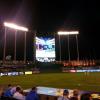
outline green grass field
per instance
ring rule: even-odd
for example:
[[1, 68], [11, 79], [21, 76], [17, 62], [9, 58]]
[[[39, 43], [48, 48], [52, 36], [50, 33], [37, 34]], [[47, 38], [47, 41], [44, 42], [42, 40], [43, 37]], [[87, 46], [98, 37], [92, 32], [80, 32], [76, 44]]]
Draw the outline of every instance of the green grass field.
[[3, 86], [7, 86], [9, 83], [13, 85], [20, 85], [25, 89], [31, 88], [33, 86], [41, 86], [62, 88], [74, 89], [77, 88], [81, 90], [97, 91], [100, 91], [100, 74], [99, 72], [97, 73], [88, 73], [90, 74], [86, 76], [84, 73], [44, 73], [29, 75], [13, 76], [4, 76], [0, 77], [0, 85]]

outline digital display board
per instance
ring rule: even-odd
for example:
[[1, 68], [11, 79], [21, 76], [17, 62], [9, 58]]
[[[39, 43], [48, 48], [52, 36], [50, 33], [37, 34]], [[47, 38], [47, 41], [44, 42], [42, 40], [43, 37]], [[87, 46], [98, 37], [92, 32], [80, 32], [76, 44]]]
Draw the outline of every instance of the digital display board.
[[13, 76], [20, 75], [24, 75], [24, 72], [2, 72], [1, 71], [0, 76]]
[[36, 60], [42, 62], [50, 62], [55, 61], [55, 38], [47, 37], [36, 37]]
[[32, 71], [26, 71], [25, 74], [26, 75], [32, 74]]

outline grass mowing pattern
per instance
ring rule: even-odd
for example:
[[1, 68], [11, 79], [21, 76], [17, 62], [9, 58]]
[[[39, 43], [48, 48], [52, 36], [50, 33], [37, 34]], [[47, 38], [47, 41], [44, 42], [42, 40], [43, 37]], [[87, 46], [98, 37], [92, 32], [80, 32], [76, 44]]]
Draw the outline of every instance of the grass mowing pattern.
[[0, 85], [5, 86], [7, 86], [10, 82], [13, 85], [21, 85], [24, 89], [31, 88], [33, 86], [45, 86], [49, 87], [64, 88], [74, 89], [77, 88], [81, 90], [97, 91], [100, 91], [100, 74], [99, 72], [97, 73], [88, 73], [90, 74], [86, 76], [84, 73], [44, 73], [29, 75], [13, 76], [4, 76], [0, 77]]

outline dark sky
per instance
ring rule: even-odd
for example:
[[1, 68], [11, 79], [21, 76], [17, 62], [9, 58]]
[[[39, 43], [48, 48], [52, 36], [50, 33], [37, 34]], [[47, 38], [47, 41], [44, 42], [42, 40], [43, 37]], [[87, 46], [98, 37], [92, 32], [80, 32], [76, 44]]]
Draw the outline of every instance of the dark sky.
[[[20, 25], [23, 25], [29, 28], [32, 31], [27, 33], [27, 58], [32, 59], [32, 41], [33, 33], [30, 32], [32, 32], [36, 29], [37, 33], [43, 33], [44, 35], [47, 33], [51, 33], [49, 34], [56, 32], [60, 30], [79, 30], [80, 34], [78, 36], [79, 44], [80, 58], [83, 59], [100, 59], [99, 36], [99, 31], [100, 15], [99, 2], [98, 4], [97, 0], [0, 0], [0, 47], [0, 59], [2, 59], [3, 50], [4, 32], [3, 22], [5, 21], [9, 21], [14, 22]], [[23, 42], [24, 37], [23, 34], [18, 34], [17, 37], [18, 41], [17, 42], [17, 58], [23, 59], [23, 46], [24, 40]], [[8, 34], [7, 45], [7, 54], [13, 55], [14, 43], [14, 34], [9, 30]], [[62, 59], [68, 59], [67, 48], [67, 37], [63, 37], [63, 35], [61, 39], [62, 49]], [[76, 59], [75, 38], [76, 37], [72, 36], [70, 38], [70, 45], [71, 55], [71, 59]], [[59, 57], [59, 48], [57, 44], [56, 48], [57, 60]], [[56, 43], [58, 43], [58, 38], [56, 34]]]

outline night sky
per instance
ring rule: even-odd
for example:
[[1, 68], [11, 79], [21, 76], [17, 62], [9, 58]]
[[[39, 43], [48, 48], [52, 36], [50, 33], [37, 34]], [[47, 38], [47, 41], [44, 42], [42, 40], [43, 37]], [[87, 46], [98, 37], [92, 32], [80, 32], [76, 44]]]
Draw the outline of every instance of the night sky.
[[[99, 37], [100, 23], [100, 13], [99, 4], [97, 1], [97, 0], [66, 0], [0, 0], [0, 59], [2, 59], [3, 53], [4, 34], [4, 30], [3, 23], [5, 21], [14, 22], [20, 25], [25, 26], [29, 28], [30, 32], [27, 33], [27, 59], [32, 60], [33, 56], [33, 50], [32, 52], [33, 46], [32, 48], [33, 42], [32, 44], [33, 39], [32, 39], [34, 31], [36, 31], [38, 36], [39, 33], [43, 33], [43, 35], [49, 34], [53, 34], [52, 35], [56, 32], [60, 30], [79, 30], [80, 34], [78, 35], [79, 45], [80, 59], [100, 59], [100, 49], [99, 45], [100, 41]], [[20, 34], [17, 34], [17, 59], [23, 59], [24, 35], [23, 36], [22, 32], [17, 32]], [[13, 31], [9, 30], [8, 33], [7, 38], [7, 55], [12, 55], [13, 57], [14, 41], [14, 36]], [[68, 59], [67, 42], [67, 37], [63, 37], [62, 35], [61, 39], [62, 49], [62, 60], [64, 60]], [[71, 59], [76, 59], [76, 53], [75, 36], [71, 36], [70, 39], [70, 45]], [[57, 61], [59, 58], [59, 48], [57, 44], [56, 49]], [[58, 37], [56, 34], [56, 45], [58, 42]]]

